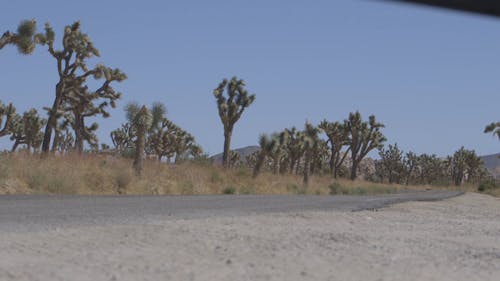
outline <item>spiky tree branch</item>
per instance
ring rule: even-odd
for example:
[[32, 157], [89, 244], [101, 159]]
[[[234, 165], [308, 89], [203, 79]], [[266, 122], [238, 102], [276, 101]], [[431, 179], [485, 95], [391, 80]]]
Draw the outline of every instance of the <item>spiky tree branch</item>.
[[7, 45], [15, 45], [18, 49], [19, 53], [27, 55], [30, 54], [34, 51], [35, 47], [38, 42], [37, 37], [35, 34], [36, 30], [36, 20], [23, 20], [19, 25], [15, 34], [7, 30], [0, 38], [0, 50]]
[[491, 123], [485, 127], [484, 132], [485, 133], [492, 133], [493, 135], [497, 135], [500, 141], [500, 122], [493, 122]]
[[4, 105], [0, 100], [0, 137], [2, 137], [8, 135], [12, 132], [13, 119], [16, 114], [16, 110], [14, 106], [13, 106], [11, 102], [9, 105]]

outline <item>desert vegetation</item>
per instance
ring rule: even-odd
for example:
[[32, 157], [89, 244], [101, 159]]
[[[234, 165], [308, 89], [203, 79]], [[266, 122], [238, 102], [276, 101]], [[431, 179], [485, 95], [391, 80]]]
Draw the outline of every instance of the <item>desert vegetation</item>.
[[[354, 111], [341, 121], [324, 120], [317, 124], [306, 122], [301, 130], [293, 127], [276, 132], [264, 132], [258, 139], [259, 149], [249, 155], [242, 156], [230, 147], [234, 127], [256, 98], [256, 94], [249, 94], [244, 81], [239, 78], [224, 79], [213, 91], [219, 116], [223, 126], [223, 146], [222, 167], [212, 162], [192, 135], [167, 118], [165, 105], [160, 101], [148, 106], [133, 102], [123, 107], [128, 121], [110, 133], [112, 148], [97, 138], [98, 122], [88, 124], [88, 118], [108, 118], [122, 96], [111, 86], [128, 78], [120, 69], [101, 65], [89, 66], [87, 60], [101, 55], [87, 34], [83, 33], [79, 21], [67, 26], [63, 30], [59, 49], [55, 46], [56, 35], [50, 24], [46, 24], [43, 32], [37, 33], [36, 22], [31, 20], [21, 22], [16, 32], [5, 32], [0, 39], [0, 49], [10, 45], [16, 46], [20, 53], [28, 55], [37, 47], [46, 47], [48, 54], [56, 61], [58, 78], [51, 106], [45, 108], [47, 118], [42, 117], [34, 107], [19, 115], [14, 105], [0, 102], [0, 137], [9, 137], [13, 144], [11, 150], [0, 155], [0, 191], [4, 193], [67, 193], [90, 194], [132, 193], [151, 194], [211, 194], [216, 193], [235, 194], [265, 193], [316, 194], [361, 194], [373, 192], [392, 192], [400, 189], [454, 186], [498, 194], [499, 184], [483, 167], [480, 159], [473, 150], [460, 148], [453, 155], [442, 158], [433, 155], [404, 152], [395, 144], [386, 146], [387, 139], [382, 132], [385, 126], [372, 115], [365, 120], [360, 112]], [[485, 132], [500, 136], [499, 122], [486, 126]], [[366, 157], [372, 151], [378, 151], [379, 159], [375, 160]]]

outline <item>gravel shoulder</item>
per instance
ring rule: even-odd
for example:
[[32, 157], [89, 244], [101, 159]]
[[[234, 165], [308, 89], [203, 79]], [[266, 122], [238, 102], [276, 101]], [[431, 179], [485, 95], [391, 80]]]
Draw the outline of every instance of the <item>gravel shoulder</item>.
[[115, 224], [79, 227], [63, 227], [46, 230], [0, 232], [0, 280], [469, 280], [497, 280], [500, 275], [500, 199], [485, 195], [469, 193], [462, 196], [435, 202], [407, 202], [374, 211], [349, 212], [341, 211], [303, 211], [297, 212], [181, 219], [154, 220], [143, 223]]

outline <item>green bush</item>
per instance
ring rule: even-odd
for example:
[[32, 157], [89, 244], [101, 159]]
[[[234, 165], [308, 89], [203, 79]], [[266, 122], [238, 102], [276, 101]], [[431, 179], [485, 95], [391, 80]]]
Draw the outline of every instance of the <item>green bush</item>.
[[235, 194], [236, 192], [236, 188], [232, 186], [227, 186], [229, 187], [224, 188], [222, 192], [224, 194]]
[[296, 194], [297, 194], [299, 189], [298, 185], [297, 185], [293, 183], [288, 183], [286, 188], [288, 192], [290, 192]]
[[500, 184], [492, 180], [487, 180], [489, 181], [483, 181], [479, 184], [478, 189], [479, 192], [483, 192], [495, 189], [500, 188]]
[[337, 182], [334, 182], [328, 186], [329, 190], [329, 194], [332, 195], [342, 194], [341, 191], [342, 191], [342, 187], [341, 184]]

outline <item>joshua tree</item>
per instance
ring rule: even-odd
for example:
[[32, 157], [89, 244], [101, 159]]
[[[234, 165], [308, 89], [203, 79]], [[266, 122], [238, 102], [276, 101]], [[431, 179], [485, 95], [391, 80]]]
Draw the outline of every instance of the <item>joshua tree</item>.
[[262, 134], [259, 138], [259, 143], [260, 149], [258, 153], [253, 171], [253, 178], [256, 178], [259, 174], [266, 158], [274, 149], [276, 145], [276, 139], [272, 138], [265, 134]]
[[[105, 79], [101, 86], [95, 91], [90, 91], [87, 86], [83, 84], [86, 81], [84, 79], [80, 80], [82, 84], [68, 91], [63, 111], [71, 113], [70, 119], [70, 123], [75, 133], [76, 141], [75, 143], [76, 149], [79, 153], [83, 152], [84, 140], [92, 145], [97, 145], [97, 138], [94, 132], [98, 129], [98, 124], [94, 123], [90, 126], [85, 126], [85, 119], [89, 117], [94, 117], [101, 114], [104, 118], [109, 117], [109, 112], [105, 110], [109, 104], [112, 108], [116, 107], [115, 101], [121, 97], [120, 93], [115, 91], [110, 85], [113, 81], [122, 81], [127, 78], [124, 73], [117, 69], [112, 69], [98, 64], [94, 70], [95, 71], [93, 75], [96, 80], [103, 78]], [[100, 102], [97, 106], [94, 102]]]
[[484, 133], [493, 133], [493, 135], [497, 135], [500, 141], [500, 122], [492, 122], [492, 123], [486, 126], [484, 130]]
[[369, 116], [369, 122], [363, 122], [360, 113], [356, 111], [355, 113], [350, 113], [348, 119], [344, 121], [349, 138], [349, 145], [351, 153], [351, 159], [352, 163], [351, 170], [351, 180], [355, 180], [357, 175], [357, 170], [360, 162], [371, 150], [383, 147], [383, 143], [387, 140], [379, 130], [385, 126], [382, 124], [377, 122], [374, 115]]
[[405, 185], [409, 185], [410, 180], [413, 173], [418, 164], [418, 156], [414, 153], [410, 151], [411, 152], [406, 153], [405, 157], [403, 161], [405, 176]]
[[397, 182], [400, 182], [401, 178], [403, 174], [404, 167], [403, 160], [403, 151], [401, 151], [396, 143], [395, 145], [389, 145], [387, 150], [380, 148], [379, 153], [380, 158], [379, 162], [383, 165], [383, 170], [388, 178], [390, 184]]
[[115, 150], [118, 155], [122, 155], [125, 151], [127, 149], [133, 148], [134, 144], [133, 144], [135, 133], [130, 123], [125, 123], [119, 129], [113, 130], [110, 134]]
[[314, 126], [308, 122], [306, 122], [304, 132], [302, 136], [302, 140], [304, 151], [304, 163], [303, 180], [304, 186], [308, 186], [309, 182], [309, 178], [311, 170], [311, 162], [313, 158], [314, 154], [314, 150], [315, 150], [318, 144], [318, 137], [319, 129]]
[[288, 133], [286, 130], [279, 133], [276, 133], [271, 136], [272, 138], [272, 143], [274, 143], [273, 148], [268, 155], [273, 159], [273, 172], [274, 174], [278, 174], [280, 170], [280, 165], [282, 161], [282, 159], [286, 152], [286, 148], [288, 141]]
[[324, 164], [328, 162], [329, 160], [329, 149], [326, 141], [323, 140], [319, 138], [317, 138], [315, 147], [314, 148], [311, 161], [311, 175], [317, 174], [318, 173], [322, 173], [323, 171]]
[[449, 160], [451, 168], [451, 175], [456, 186], [461, 185], [465, 180], [469, 180], [473, 178], [479, 171], [482, 164], [481, 159], [476, 155], [474, 150], [466, 150], [463, 146], [459, 150], [454, 153], [453, 157], [450, 157]]
[[9, 44], [16, 46], [21, 54], [31, 54], [34, 50], [37, 42], [38, 42], [36, 34], [35, 36], [36, 28], [36, 20], [23, 20], [19, 25], [16, 33], [14, 33], [7, 31], [0, 37], [0, 49]]
[[160, 125], [150, 132], [148, 138], [148, 150], [156, 155], [159, 161], [161, 161], [162, 157], [167, 157], [168, 161], [175, 155], [175, 162], [179, 161], [183, 158], [187, 156], [197, 157], [202, 154], [202, 150], [200, 146], [196, 144], [195, 139], [192, 135], [182, 129], [166, 118], [163, 118]]
[[350, 150], [349, 146], [345, 152], [341, 152], [343, 147], [349, 144], [349, 134], [346, 129], [346, 125], [338, 122], [329, 122], [325, 120], [320, 123], [318, 127], [327, 135], [330, 146], [330, 161], [329, 159], [330, 172], [333, 174], [334, 178], [337, 178], [340, 169], [347, 155]]
[[239, 166], [240, 162], [240, 155], [237, 151], [231, 150], [230, 149], [229, 158], [229, 167], [232, 168]]
[[[149, 156], [153, 155], [157, 157], [158, 161], [161, 161], [163, 157], [167, 157], [168, 163], [175, 155], [175, 161], [179, 161], [184, 157], [197, 157], [202, 154], [202, 150], [200, 146], [196, 144], [194, 137], [165, 117], [166, 111], [165, 105], [159, 102], [155, 102], [149, 111], [151, 116], [151, 123], [145, 128], [146, 132], [144, 152]], [[115, 130], [111, 132], [111, 137], [117, 153], [121, 154], [127, 149], [137, 149], [136, 145], [139, 132], [132, 122], [134, 114], [140, 110], [138, 103], [129, 103], [126, 108], [128, 122], [122, 125], [122, 128]], [[129, 114], [132, 111], [132, 115]]]
[[[16, 116], [16, 110], [14, 106], [10, 103], [9, 105], [4, 105], [0, 100], [0, 137], [5, 136], [10, 134], [12, 130], [13, 120], [14, 116]], [[3, 127], [2, 125], [3, 122]]]
[[11, 151], [15, 151], [19, 145], [25, 144], [29, 153], [32, 149], [36, 150], [39, 148], [43, 134], [42, 134], [41, 130], [46, 121], [46, 120], [40, 117], [36, 109], [31, 109], [24, 113], [22, 117], [17, 115], [16, 115], [13, 127], [11, 138], [10, 139], [15, 142]]
[[[102, 104], [98, 106], [94, 106], [93, 101], [99, 98], [114, 100], [120, 96], [112, 90], [109, 84], [113, 81], [121, 81], [127, 78], [119, 69], [111, 69], [98, 64], [94, 69], [89, 69], [85, 61], [90, 58], [100, 56], [99, 52], [94, 46], [89, 37], [80, 31], [80, 24], [78, 21], [69, 26], [65, 27], [62, 42], [62, 50], [54, 50], [55, 33], [52, 28], [47, 22], [44, 33], [35, 35], [36, 41], [44, 45], [48, 45], [48, 51], [56, 60], [59, 80], [55, 88], [55, 96], [52, 107], [48, 110], [49, 114], [48, 121], [46, 125], [42, 147], [42, 151], [45, 153], [49, 152], [53, 129], [57, 126], [58, 119], [64, 115], [65, 104], [69, 104], [70, 108], [77, 106], [81, 107], [74, 111], [75, 134], [85, 134], [85, 126], [80, 115], [86, 115], [91, 116], [97, 114], [104, 114], [103, 109], [107, 104]], [[107, 80], [94, 92], [89, 92], [86, 83], [87, 78], [92, 76], [97, 80], [104, 76]], [[118, 97], [114, 98], [107, 97], [111, 94], [118, 95]], [[81, 142], [82, 137], [77, 137], [79, 142]]]
[[125, 109], [127, 119], [136, 133], [135, 150], [135, 157], [133, 165], [137, 175], [141, 176], [144, 169], [144, 159], [146, 139], [146, 134], [149, 128], [151, 128], [152, 122], [152, 115], [149, 109], [145, 105], [141, 107], [136, 103], [128, 103]]
[[[245, 83], [243, 80], [239, 80], [236, 76], [229, 81], [225, 78], [213, 92], [217, 102], [218, 112], [223, 125], [224, 131], [223, 165], [229, 168], [229, 153], [232, 134], [235, 123], [239, 120], [245, 109], [251, 105], [255, 99], [255, 95], [249, 95], [246, 89], [244, 89]], [[227, 95], [224, 95], [225, 91]]]
[[289, 158], [290, 172], [293, 175], [294, 171], [298, 174], [300, 160], [304, 153], [303, 132], [297, 130], [294, 126], [290, 129], [285, 129], [288, 135], [287, 156]]
[[440, 159], [434, 154], [431, 155], [427, 154], [421, 154], [418, 158], [418, 169], [420, 181], [421, 184], [431, 184], [442, 178], [445, 174], [445, 165], [444, 161]]

